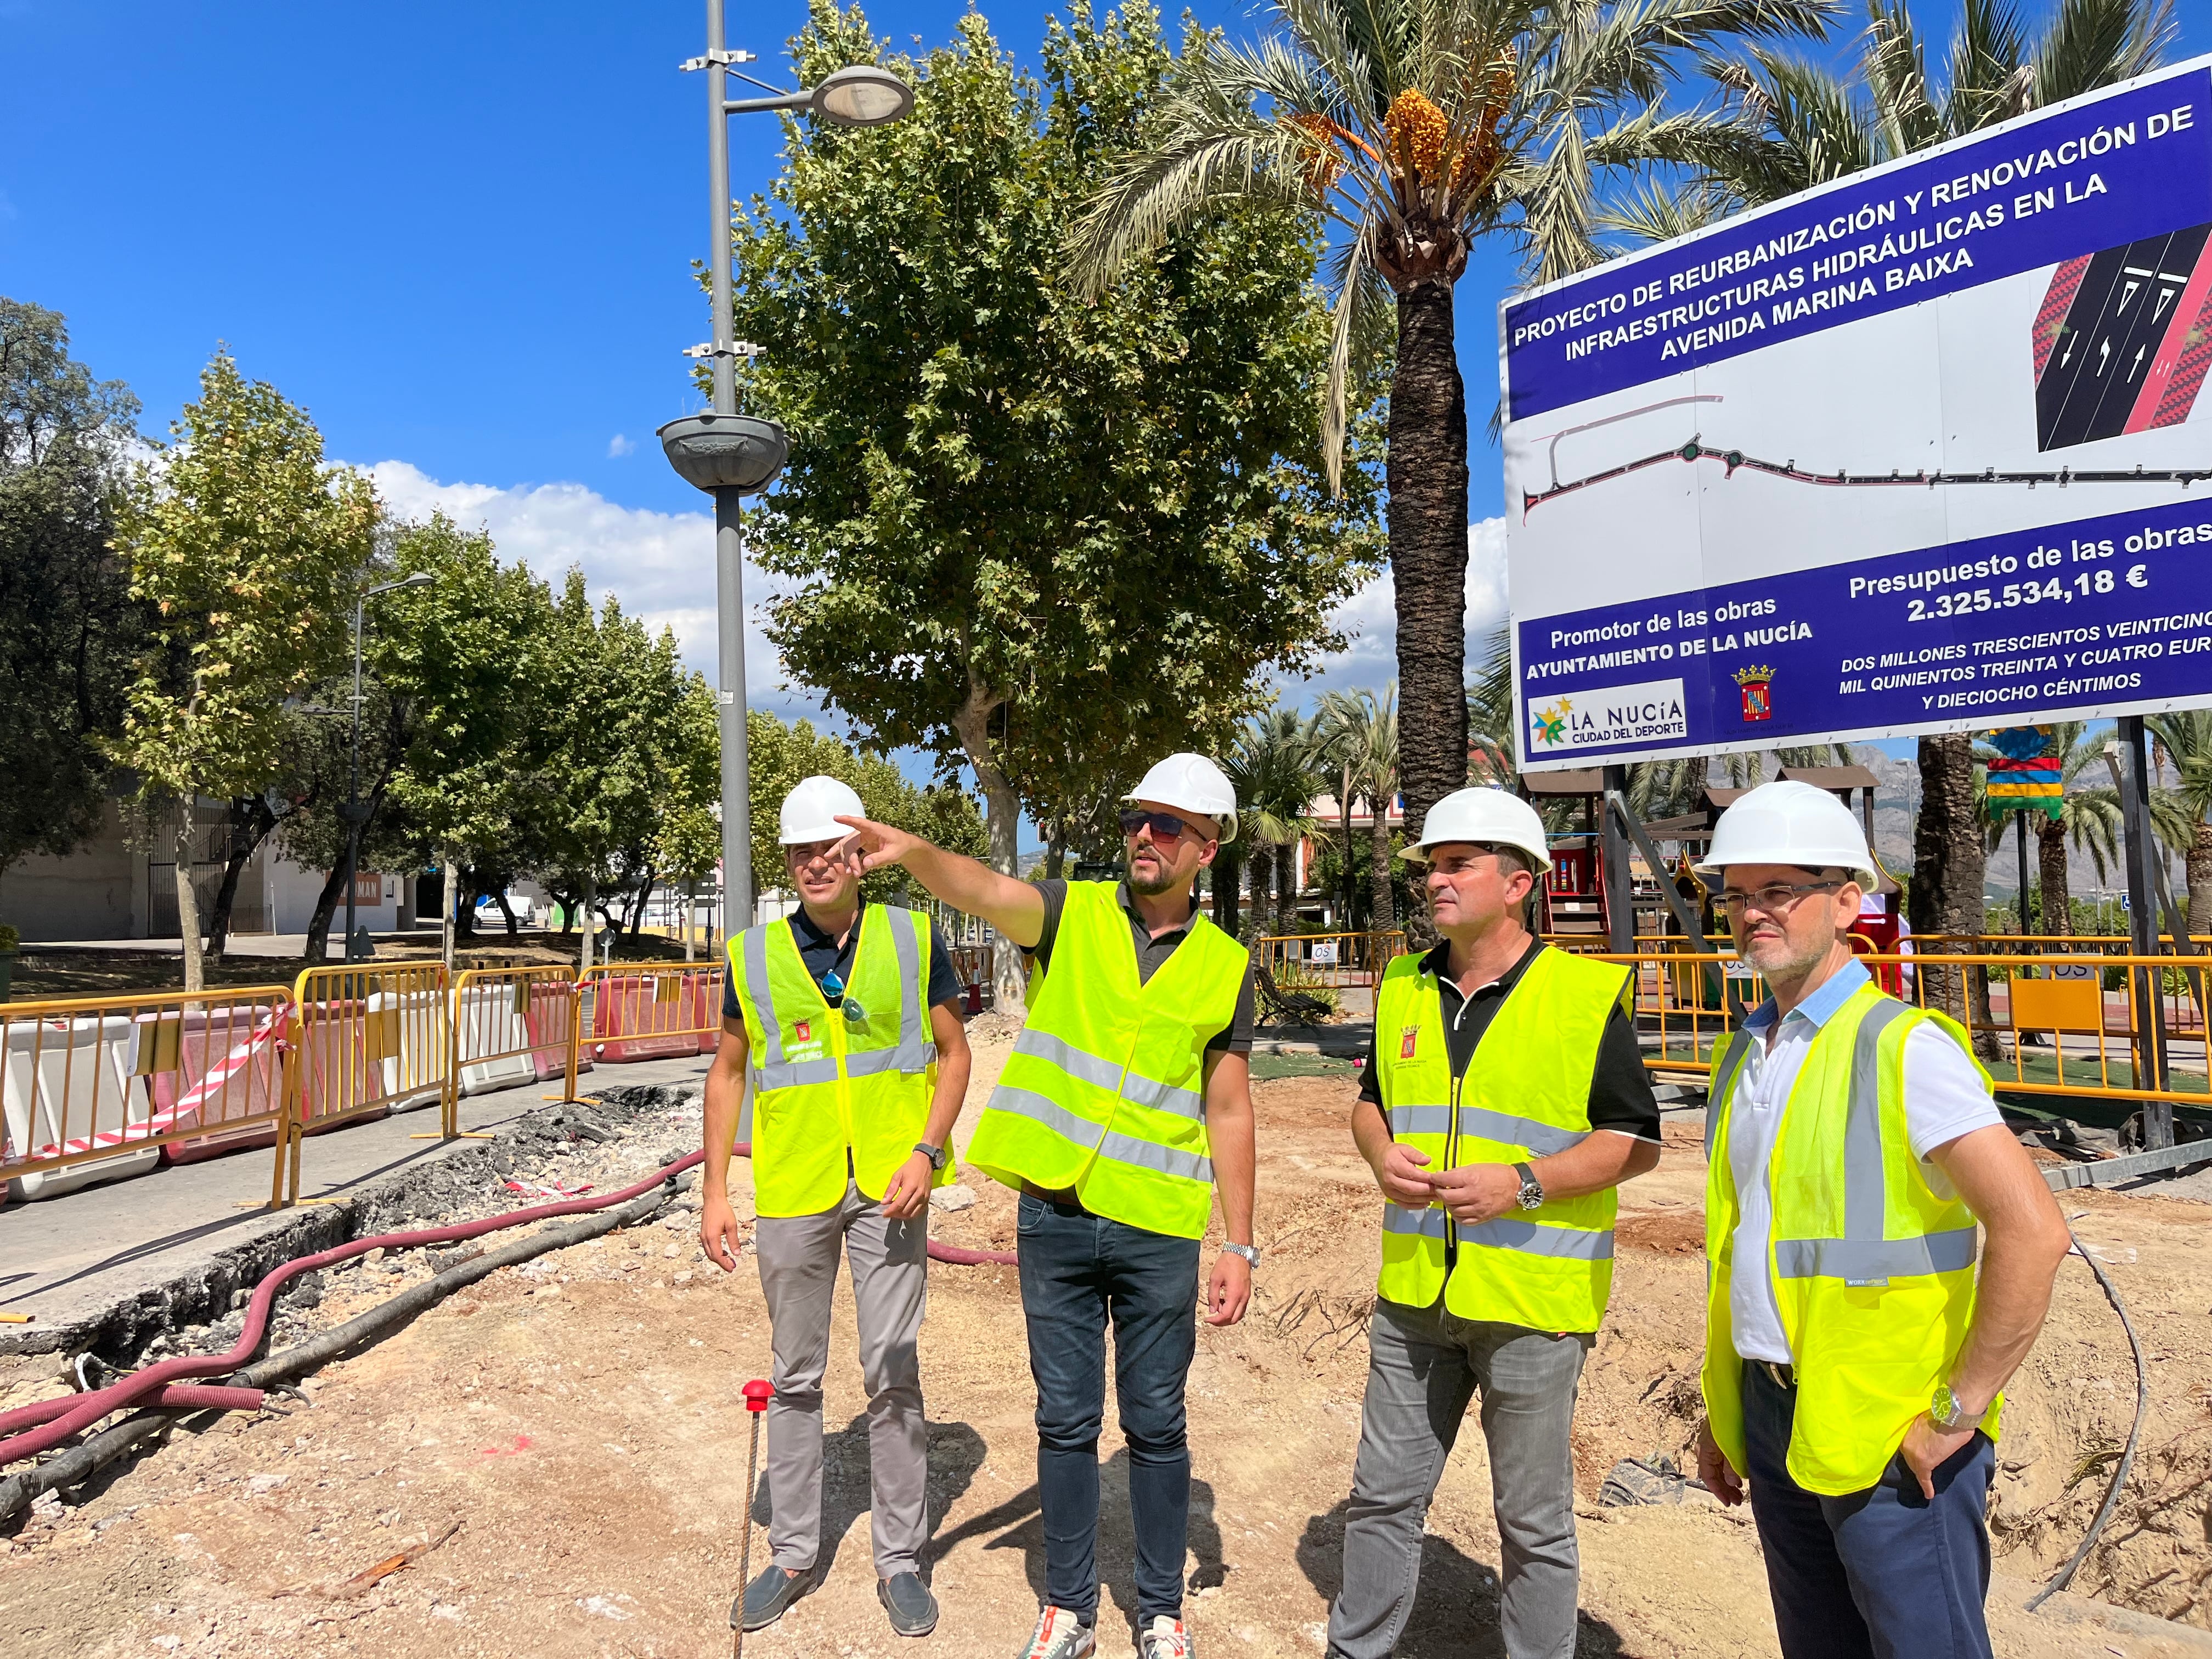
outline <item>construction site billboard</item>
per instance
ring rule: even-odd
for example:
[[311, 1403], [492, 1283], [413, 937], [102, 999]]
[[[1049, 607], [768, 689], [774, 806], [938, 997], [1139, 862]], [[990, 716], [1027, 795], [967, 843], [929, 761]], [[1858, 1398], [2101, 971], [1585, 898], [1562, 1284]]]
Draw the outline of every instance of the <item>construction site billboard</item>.
[[2203, 58], [1856, 175], [1509, 300], [1500, 307], [1511, 636], [1524, 768], [1537, 771], [1662, 757], [2140, 713], [2212, 702], [2212, 410], [2199, 394], [2212, 354], [2212, 58]]

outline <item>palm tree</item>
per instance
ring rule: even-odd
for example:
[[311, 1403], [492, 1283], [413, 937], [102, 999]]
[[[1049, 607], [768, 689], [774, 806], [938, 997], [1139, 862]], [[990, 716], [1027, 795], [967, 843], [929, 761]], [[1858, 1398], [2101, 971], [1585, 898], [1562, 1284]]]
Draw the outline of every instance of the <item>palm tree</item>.
[[1466, 783], [1464, 578], [1468, 550], [1468, 416], [1454, 340], [1453, 290], [1478, 237], [1508, 235], [1538, 281], [1564, 276], [1603, 259], [1592, 222], [1592, 172], [1693, 149], [1691, 130], [1714, 123], [1706, 114], [1655, 114], [1668, 82], [1689, 53], [1737, 36], [1819, 34], [1838, 0], [1274, 0], [1279, 28], [1255, 47], [1207, 40], [1184, 57], [1144, 145], [1121, 160], [1087, 211], [1067, 252], [1073, 280], [1095, 292], [1182, 224], [1257, 203], [1318, 214], [1328, 228], [1335, 324], [1321, 426], [1331, 477], [1340, 474], [1348, 419], [1382, 362], [1395, 361], [1388, 404], [1389, 534], [1395, 589], [1399, 677], [1409, 740], [1401, 767], [1407, 824], [1418, 828], [1434, 801]]
[[[1297, 843], [1318, 828], [1308, 808], [1327, 781], [1316, 764], [1315, 726], [1292, 709], [1276, 707], [1253, 719], [1242, 732], [1230, 756], [1228, 769], [1239, 804], [1240, 837], [1247, 845], [1250, 868], [1254, 933], [1282, 932], [1289, 910], [1295, 903]], [[1274, 890], [1271, 906], [1267, 896], [1271, 872]]]
[[2156, 835], [2183, 858], [2187, 890], [2186, 931], [2192, 934], [2212, 931], [2212, 711], [2197, 710], [2145, 717], [2145, 723], [2167, 752], [2179, 774], [2179, 787], [2154, 792], [2150, 801], [2153, 826]]
[[[1515, 787], [1518, 771], [1518, 732], [1514, 678], [1508, 629], [1501, 627], [1494, 630], [1480, 648], [1479, 666], [1465, 690], [1468, 728], [1468, 782], [1486, 781], [1509, 789]], [[1486, 780], [1477, 780], [1478, 769], [1488, 773]]]
[[1383, 932], [1396, 925], [1388, 813], [1399, 792], [1399, 739], [1396, 683], [1391, 682], [1380, 692], [1363, 689], [1352, 696], [1347, 714], [1352, 757], [1352, 784], [1368, 805], [1369, 815], [1370, 929]]
[[[1729, 90], [1734, 118], [1723, 124], [1670, 126], [1655, 118], [1647, 135], [1622, 134], [1624, 141], [1687, 165], [1690, 176], [1674, 187], [1647, 179], [1636, 195], [1592, 214], [1599, 228], [1658, 240], [1693, 230], [1740, 208], [1778, 201], [1808, 188], [2146, 72], [2163, 62], [2175, 35], [2170, 0], [2060, 0], [2039, 38], [2005, 0], [1965, 0], [1940, 76], [1929, 76], [1927, 50], [1905, 0], [1871, 0], [1856, 72], [1846, 79], [1828, 67], [1753, 44], [1734, 63], [1707, 57], [1705, 72]], [[1980, 931], [1985, 861], [1978, 823], [1971, 812], [1974, 760], [1971, 738], [1957, 732], [1921, 738], [1918, 754], [1925, 810], [1916, 841], [1912, 925], [1921, 932]]]

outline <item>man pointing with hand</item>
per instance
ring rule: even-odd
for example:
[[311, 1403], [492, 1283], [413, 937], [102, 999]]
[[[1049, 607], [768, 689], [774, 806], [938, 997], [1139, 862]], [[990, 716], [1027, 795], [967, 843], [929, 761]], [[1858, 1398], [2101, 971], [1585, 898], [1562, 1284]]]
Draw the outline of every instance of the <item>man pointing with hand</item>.
[[1123, 884], [1018, 881], [892, 828], [853, 817], [847, 850], [856, 874], [901, 863], [934, 895], [1036, 952], [1043, 982], [967, 1152], [970, 1164], [1018, 1191], [1019, 1275], [1037, 1403], [1039, 1492], [1046, 1540], [1046, 1604], [1020, 1659], [1084, 1659], [1096, 1650], [1098, 1438], [1103, 1421], [1106, 1324], [1113, 1324], [1119, 1419], [1128, 1449], [1141, 1659], [1188, 1659], [1194, 1650], [1181, 1614], [1190, 1479], [1184, 1388], [1194, 1351], [1200, 1244], [1218, 1188], [1226, 1240], [1206, 1287], [1207, 1322], [1228, 1326], [1243, 1318], [1251, 1291], [1255, 1142], [1249, 1079], [1253, 998], [1245, 950], [1198, 913], [1193, 884], [1237, 828], [1233, 790], [1218, 767], [1200, 756], [1175, 755], [1149, 771], [1121, 814], [1128, 876]]

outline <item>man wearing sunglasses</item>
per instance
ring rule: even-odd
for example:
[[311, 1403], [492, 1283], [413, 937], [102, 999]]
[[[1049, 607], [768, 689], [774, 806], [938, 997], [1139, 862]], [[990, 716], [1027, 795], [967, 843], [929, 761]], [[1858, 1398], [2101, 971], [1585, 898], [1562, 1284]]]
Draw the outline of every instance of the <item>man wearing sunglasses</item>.
[[1964, 1030], [1941, 1013], [1909, 1006], [1879, 990], [1845, 937], [1875, 872], [1856, 820], [1837, 798], [1800, 781], [1753, 789], [1723, 813], [1699, 874], [1715, 881], [1741, 959], [1765, 977], [1771, 994], [1715, 1056], [1707, 1119], [1708, 1304], [1698, 1473], [1723, 1504], [1749, 1500], [1762, 1543], [1780, 1644], [1786, 1659], [1890, 1659], [1891, 1656], [1991, 1654], [1984, 1610], [1990, 1559], [1984, 1520], [2002, 1388], [2033, 1345], [2070, 1237], [2049, 1189], [1998, 1114]]
[[939, 1608], [919, 1570], [926, 1533], [926, 1432], [917, 1349], [925, 1304], [927, 1194], [951, 1179], [951, 1135], [965, 1097], [970, 1059], [958, 1006], [961, 987], [942, 936], [919, 912], [860, 902], [858, 879], [836, 851], [845, 833], [836, 815], [863, 811], [858, 794], [836, 778], [804, 779], [783, 801], [780, 823], [788, 879], [802, 902], [794, 916], [753, 927], [730, 941], [721, 1037], [706, 1086], [701, 1241], [710, 1260], [732, 1272], [741, 1239], [725, 1182], [749, 1065], [754, 1092], [751, 1155], [758, 1271], [771, 1322], [774, 1395], [768, 1414], [771, 1560], [744, 1590], [732, 1620], [749, 1631], [772, 1623], [815, 1584], [821, 1525], [823, 1385], [839, 1256], [849, 1261], [868, 1410], [873, 1546], [879, 1596], [896, 1633], [921, 1637], [934, 1627]]
[[1660, 1115], [1630, 1016], [1629, 971], [1546, 946], [1526, 925], [1535, 878], [1550, 867], [1544, 825], [1528, 804], [1500, 789], [1470, 787], [1437, 802], [1407, 858], [1425, 864], [1424, 887], [1440, 944], [1390, 963], [1377, 992], [1375, 1036], [1352, 1111], [1352, 1134], [1386, 1200], [1361, 1436], [1345, 1526], [1341, 1590], [1332, 1607], [1327, 1638], [1333, 1659], [1388, 1659], [1414, 1608], [1427, 1510], [1471, 1401], [1479, 1394], [1500, 1541], [1500, 1621], [1508, 1659], [1572, 1659], [1579, 1581], [1571, 1435], [1581, 1370], [1610, 1295], [1616, 1185], [1656, 1165]]
[[1208, 1323], [1223, 1327], [1242, 1319], [1251, 1293], [1255, 1144], [1249, 1077], [1253, 998], [1246, 951], [1198, 913], [1194, 883], [1237, 830], [1235, 794], [1218, 767], [1198, 755], [1176, 755], [1151, 769], [1122, 816], [1127, 874], [1122, 884], [1018, 881], [891, 828], [852, 817], [848, 849], [856, 871], [902, 864], [933, 894], [1035, 952], [1042, 978], [1025, 1024], [968, 1147], [969, 1163], [1018, 1191], [1019, 1274], [1037, 1402], [1038, 1480], [1046, 1547], [1046, 1602], [1021, 1659], [1085, 1659], [1096, 1650], [1098, 1440], [1103, 1417], [1106, 1327], [1113, 1327], [1120, 1426], [1127, 1447], [1141, 1659], [1188, 1659], [1194, 1648], [1182, 1615], [1190, 1474], [1184, 1390], [1194, 1351], [1200, 1246], [1218, 1188], [1225, 1240], [1204, 1294]]

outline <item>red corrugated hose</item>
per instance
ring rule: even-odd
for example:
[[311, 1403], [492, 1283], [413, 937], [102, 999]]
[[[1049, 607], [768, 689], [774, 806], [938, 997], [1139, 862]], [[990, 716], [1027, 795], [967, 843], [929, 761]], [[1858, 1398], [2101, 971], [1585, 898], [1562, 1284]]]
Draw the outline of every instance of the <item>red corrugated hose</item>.
[[[264, 1277], [252, 1293], [240, 1340], [225, 1353], [166, 1359], [97, 1389], [56, 1397], [0, 1414], [0, 1467], [43, 1453], [110, 1414], [136, 1405], [189, 1408], [258, 1409], [262, 1405], [262, 1389], [185, 1386], [183, 1380], [233, 1372], [246, 1363], [261, 1345], [276, 1297], [285, 1283], [302, 1273], [343, 1262], [376, 1249], [399, 1249], [462, 1241], [530, 1222], [602, 1210], [636, 1198], [704, 1161], [703, 1152], [694, 1152], [631, 1185], [605, 1194], [542, 1205], [449, 1226], [376, 1235], [288, 1262]], [[952, 1265], [1013, 1265], [1018, 1259], [1012, 1253], [969, 1250], [930, 1241], [928, 1255]], [[736, 1143], [734, 1154], [750, 1156], [750, 1143]]]

